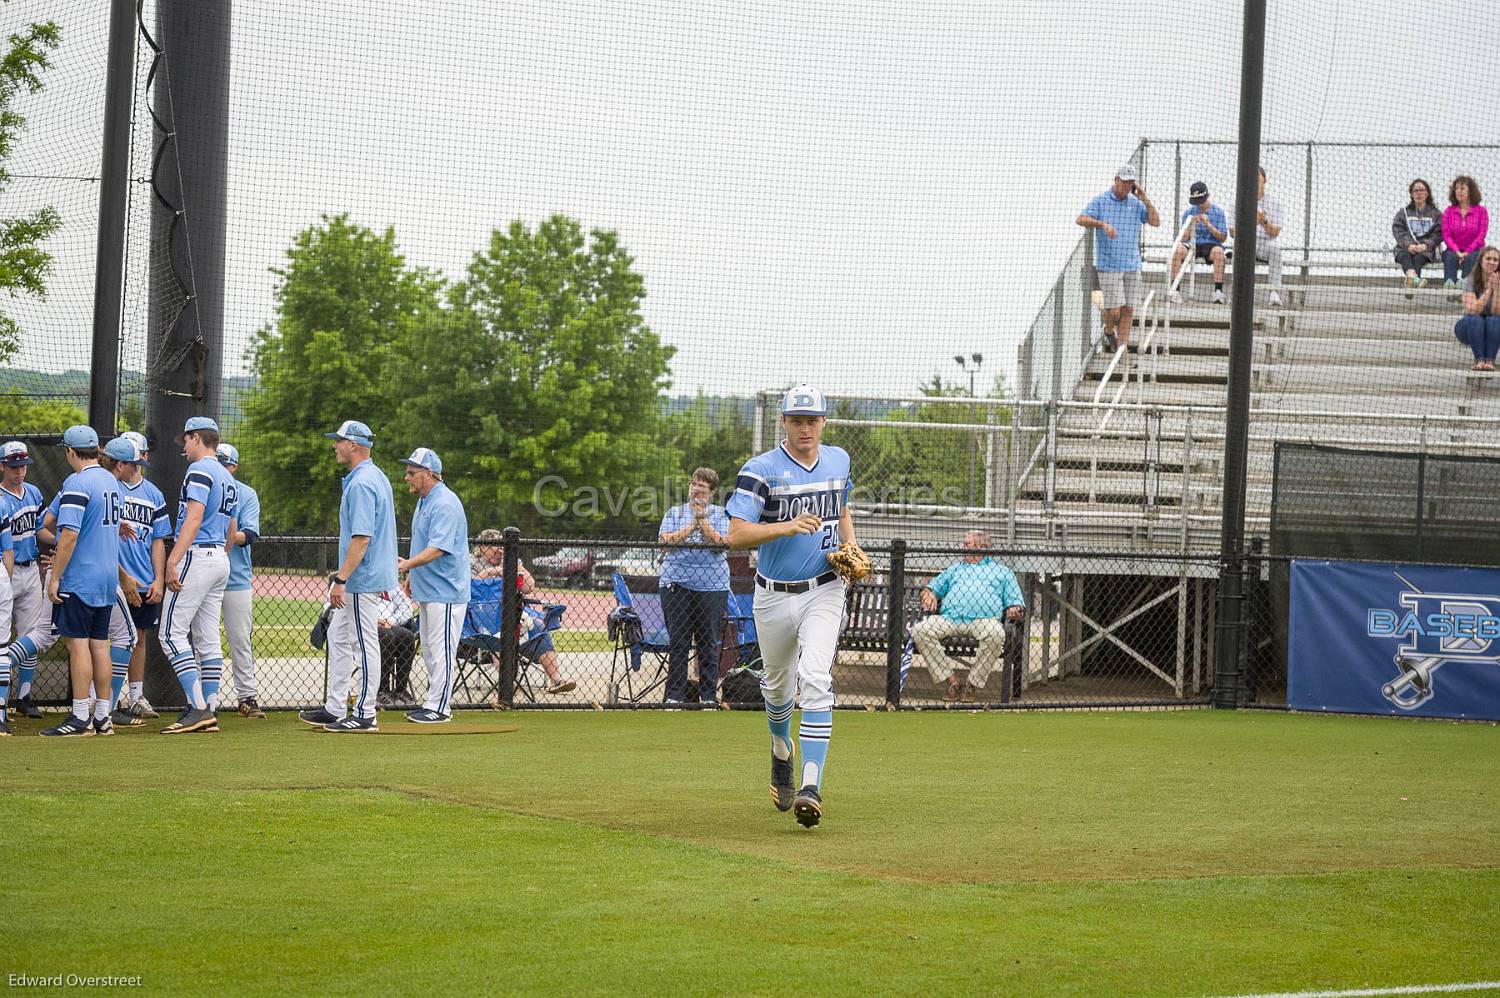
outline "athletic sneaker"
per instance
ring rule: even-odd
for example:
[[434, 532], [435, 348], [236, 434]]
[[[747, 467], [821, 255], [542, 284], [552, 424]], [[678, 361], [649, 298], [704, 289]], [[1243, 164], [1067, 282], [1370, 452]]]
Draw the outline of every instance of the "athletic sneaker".
[[117, 727], [127, 727], [144, 726], [145, 722], [143, 719], [136, 716], [126, 709], [117, 709], [111, 713], [110, 718], [113, 725]]
[[1268, 305], [1272, 307], [1281, 307], [1283, 303], [1280, 294], [1275, 290], [1270, 290], [1268, 297]]
[[31, 697], [28, 695], [12, 701], [11, 708], [22, 716], [31, 719], [40, 719], [44, 716], [42, 712], [36, 705]]
[[322, 707], [300, 711], [298, 716], [301, 721], [319, 727], [338, 721], [340, 718], [332, 714]]
[[59, 724], [41, 731], [40, 734], [45, 737], [85, 737], [94, 735], [94, 730], [88, 721], [69, 714], [65, 720]]
[[1213, 292], [1212, 303], [1217, 305], [1221, 305], [1225, 304], [1225, 297], [1223, 291], [1217, 289]]
[[263, 718], [267, 715], [259, 706], [255, 697], [250, 697], [241, 700], [238, 707], [238, 711], [241, 716], [248, 718]]
[[216, 716], [212, 711], [205, 709], [190, 708], [180, 716], [178, 720], [164, 727], [160, 733], [165, 734], [202, 733], [215, 732], [219, 730]]
[[804, 827], [811, 828], [818, 824], [822, 813], [821, 798], [817, 788], [812, 785], [807, 785], [797, 792], [794, 802], [794, 812], [797, 822]]
[[351, 715], [334, 722], [324, 725], [324, 730], [335, 733], [361, 733], [378, 731], [378, 723], [376, 718], [372, 717], [366, 718]]
[[419, 708], [406, 713], [407, 720], [414, 723], [429, 724], [445, 723], [451, 721], [451, 715], [441, 713], [431, 709]]
[[143, 720], [159, 718], [159, 714], [152, 706], [147, 698], [143, 696], [131, 702], [129, 706], [129, 712], [135, 717]]
[[791, 758], [780, 761], [773, 752], [771, 767], [771, 782], [770, 787], [772, 800], [778, 810], [784, 812], [792, 809], [795, 791], [793, 783], [793, 766]]
[[103, 736], [111, 736], [115, 734], [111, 718], [107, 717], [103, 718], [93, 718], [92, 725], [96, 735]]
[[0, 716], [0, 737], [7, 737], [13, 735], [7, 720]]
[[576, 689], [576, 682], [569, 680], [560, 680], [546, 687], [544, 692], [551, 695], [558, 695], [570, 692]]

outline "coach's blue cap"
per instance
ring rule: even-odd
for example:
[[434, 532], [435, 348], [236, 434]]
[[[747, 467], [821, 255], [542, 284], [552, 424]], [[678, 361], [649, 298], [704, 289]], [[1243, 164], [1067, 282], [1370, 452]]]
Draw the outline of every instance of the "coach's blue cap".
[[414, 467], [420, 467], [431, 472], [436, 475], [442, 475], [442, 462], [438, 455], [429, 448], [421, 447], [415, 449], [409, 458], [400, 460], [401, 464]]
[[35, 464], [34, 459], [30, 456], [27, 445], [20, 441], [12, 441], [4, 444], [0, 449], [0, 464], [13, 467]]
[[98, 434], [92, 427], [84, 425], [75, 425], [69, 427], [64, 433], [61, 446], [77, 450], [82, 449], [97, 449], [99, 445]]
[[231, 465], [236, 466], [240, 463], [239, 459], [239, 455], [236, 447], [227, 443], [220, 443], [217, 448], [216, 457], [220, 463], [227, 466]]
[[798, 415], [827, 416], [827, 403], [825, 395], [820, 390], [809, 384], [803, 383], [792, 388], [784, 394], [779, 412], [784, 415]]
[[183, 434], [205, 430], [218, 433], [219, 429], [218, 425], [214, 419], [204, 416], [196, 416], [188, 419], [185, 424]]
[[104, 454], [114, 460], [142, 465], [147, 464], [144, 455], [135, 442], [123, 435], [122, 435], [109, 441], [104, 447]]
[[374, 435], [367, 425], [359, 421], [349, 420], [341, 424], [338, 430], [324, 434], [328, 438], [338, 440], [348, 440], [366, 447], [373, 447]]

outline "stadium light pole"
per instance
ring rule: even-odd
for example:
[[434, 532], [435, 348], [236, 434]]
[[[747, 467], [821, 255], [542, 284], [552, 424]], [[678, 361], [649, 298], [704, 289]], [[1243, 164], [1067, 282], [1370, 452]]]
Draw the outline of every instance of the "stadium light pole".
[[136, 14], [133, 0], [110, 0], [103, 133], [100, 176], [100, 201], [97, 233], [88, 420], [101, 437], [114, 435], [117, 409], [124, 268], [124, 244], [127, 216], [130, 156], [131, 108], [135, 64]]
[[1236, 240], [1232, 293], [1221, 516], [1221, 531], [1214, 689], [1214, 707], [1232, 709], [1237, 707], [1243, 678], [1240, 673], [1244, 615], [1243, 551], [1248, 441], [1248, 421], [1253, 342], [1255, 272], [1258, 200], [1247, 193], [1257, 189], [1260, 149], [1265, 43], [1265, 0], [1246, 0], [1243, 13], [1241, 74], [1235, 222]]

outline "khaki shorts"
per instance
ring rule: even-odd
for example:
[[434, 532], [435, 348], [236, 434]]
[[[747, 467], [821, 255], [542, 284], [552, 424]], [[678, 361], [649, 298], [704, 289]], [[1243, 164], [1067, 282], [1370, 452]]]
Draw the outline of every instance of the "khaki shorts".
[[1103, 295], [1102, 309], [1112, 310], [1127, 306], [1133, 308], [1139, 307], [1140, 302], [1141, 276], [1139, 271], [1113, 272], [1097, 272], [1099, 285]]

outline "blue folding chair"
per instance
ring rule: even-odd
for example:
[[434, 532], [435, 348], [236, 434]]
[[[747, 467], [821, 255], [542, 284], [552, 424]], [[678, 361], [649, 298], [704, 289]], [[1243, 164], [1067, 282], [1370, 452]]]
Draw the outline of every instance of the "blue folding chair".
[[[669, 642], [657, 576], [623, 575], [617, 572], [611, 577], [617, 609], [611, 613], [613, 646], [608, 693], [609, 702], [640, 702], [653, 691], [664, 686], [667, 674]], [[643, 660], [653, 664], [650, 678], [641, 676]], [[632, 616], [639, 626], [622, 626]], [[645, 683], [638, 690], [637, 683]]]
[[760, 655], [753, 612], [754, 592], [753, 580], [742, 580], [749, 585], [741, 585], [742, 579], [732, 579], [727, 603], [726, 618], [734, 624], [737, 650], [737, 666], [759, 667]]
[[[469, 698], [465, 703], [494, 703], [500, 700], [499, 661], [504, 602], [502, 579], [473, 579], [470, 586], [470, 599], [459, 641], [455, 697], [461, 689]], [[519, 646], [513, 700], [517, 693], [534, 703], [536, 692], [530, 673], [532, 667], [541, 668], [537, 661], [538, 647], [544, 634], [560, 629], [567, 606], [522, 598], [523, 625], [529, 635]]]

